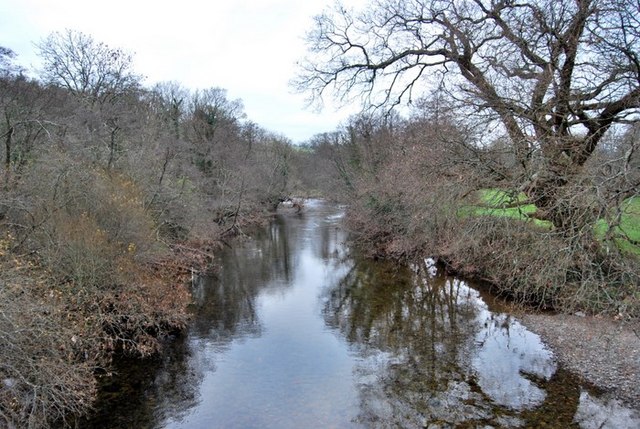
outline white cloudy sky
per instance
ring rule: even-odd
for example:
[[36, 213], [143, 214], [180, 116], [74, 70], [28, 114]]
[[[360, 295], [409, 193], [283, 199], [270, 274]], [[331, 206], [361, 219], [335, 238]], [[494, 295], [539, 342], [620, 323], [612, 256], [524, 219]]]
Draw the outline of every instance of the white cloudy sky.
[[[312, 17], [331, 4], [333, 0], [114, 0], [97, 2], [89, 0], [0, 0], [0, 44], [15, 51], [21, 64], [31, 67], [37, 66], [34, 44], [52, 32], [69, 29], [81, 31], [112, 47], [122, 48], [134, 54], [136, 71], [145, 76], [148, 85], [161, 81], [177, 81], [190, 89], [220, 87], [227, 89], [229, 98], [242, 98], [248, 118], [272, 131], [284, 134], [298, 143], [319, 132], [331, 131], [355, 109], [337, 111], [335, 107], [326, 107], [320, 114], [305, 108], [304, 95], [293, 94], [288, 83], [295, 73], [295, 62], [301, 60], [305, 55], [304, 36], [312, 24]], [[367, 0], [344, 0], [345, 5], [361, 6]]]

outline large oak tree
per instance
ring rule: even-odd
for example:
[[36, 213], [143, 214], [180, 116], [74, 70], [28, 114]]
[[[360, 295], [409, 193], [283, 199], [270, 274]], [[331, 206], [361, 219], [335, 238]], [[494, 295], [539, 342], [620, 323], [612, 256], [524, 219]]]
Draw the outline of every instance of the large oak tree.
[[369, 106], [379, 107], [408, 102], [432, 83], [444, 88], [471, 110], [491, 114], [502, 126], [519, 167], [517, 175], [522, 188], [539, 209], [539, 215], [551, 220], [558, 228], [565, 228], [571, 212], [561, 201], [562, 191], [580, 172], [608, 131], [617, 124], [637, 122], [640, 104], [640, 1], [629, 0], [373, 0], [365, 12], [355, 13], [338, 4], [333, 10], [316, 17], [315, 26], [308, 36], [309, 53], [296, 84], [318, 101], [329, 89], [341, 97], [361, 96]]

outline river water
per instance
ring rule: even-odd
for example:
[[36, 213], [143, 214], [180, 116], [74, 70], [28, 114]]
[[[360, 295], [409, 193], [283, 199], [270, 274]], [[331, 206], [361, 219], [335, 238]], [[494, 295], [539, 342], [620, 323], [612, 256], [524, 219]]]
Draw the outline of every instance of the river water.
[[345, 244], [346, 232], [342, 226], [343, 208], [320, 201], [309, 201], [303, 213], [281, 213], [265, 231], [221, 254], [218, 275], [194, 280], [193, 322], [185, 338], [177, 341], [163, 360], [141, 364], [121, 363], [118, 376], [105, 384], [96, 416], [86, 427], [187, 428], [411, 428], [591, 427], [640, 428], [639, 414], [590, 391], [556, 364], [553, 354], [498, 303], [469, 284], [438, 272], [431, 260], [419, 261], [409, 267], [364, 260]]

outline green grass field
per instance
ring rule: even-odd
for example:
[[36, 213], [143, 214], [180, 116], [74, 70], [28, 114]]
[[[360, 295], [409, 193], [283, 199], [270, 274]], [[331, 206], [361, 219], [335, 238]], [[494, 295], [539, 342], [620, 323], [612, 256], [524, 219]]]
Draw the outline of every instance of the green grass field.
[[[640, 247], [638, 244], [640, 241], [640, 197], [633, 197], [623, 201], [622, 212], [619, 225], [613, 229], [613, 242], [618, 248], [625, 252], [640, 256]], [[600, 219], [596, 224], [595, 228], [596, 236], [604, 240], [610, 227], [606, 220]]]
[[[494, 216], [505, 217], [529, 222], [540, 227], [551, 229], [552, 225], [550, 222], [532, 218], [531, 215], [537, 211], [534, 204], [524, 204], [527, 199], [525, 194], [512, 195], [505, 191], [497, 189], [485, 189], [477, 192], [476, 197], [479, 205], [466, 206], [458, 212], [463, 216]], [[640, 256], [640, 246], [636, 243], [640, 242], [640, 197], [633, 197], [623, 201], [622, 213], [619, 226], [615, 227], [612, 235], [614, 244], [623, 252]], [[599, 219], [595, 226], [595, 232], [597, 237], [603, 241], [610, 226], [605, 219]]]
[[525, 204], [519, 205], [519, 203], [523, 203], [528, 199], [524, 193], [516, 195], [511, 195], [505, 191], [496, 189], [485, 189], [477, 192], [477, 199], [481, 205], [469, 206], [465, 207], [461, 212], [462, 215], [471, 216], [493, 216], [506, 217], [520, 220], [530, 222], [538, 226], [550, 228], [552, 223], [529, 217], [537, 211], [534, 204]]

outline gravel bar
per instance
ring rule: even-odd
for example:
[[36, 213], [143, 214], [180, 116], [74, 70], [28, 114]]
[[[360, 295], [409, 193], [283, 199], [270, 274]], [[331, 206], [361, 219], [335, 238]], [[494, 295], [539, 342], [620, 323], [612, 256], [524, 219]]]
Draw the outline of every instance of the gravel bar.
[[552, 349], [560, 363], [566, 368], [582, 377], [586, 382], [624, 402], [632, 408], [640, 409], [640, 326], [627, 324], [606, 318], [572, 315], [525, 314], [517, 317], [527, 328], [541, 336], [544, 342]]

